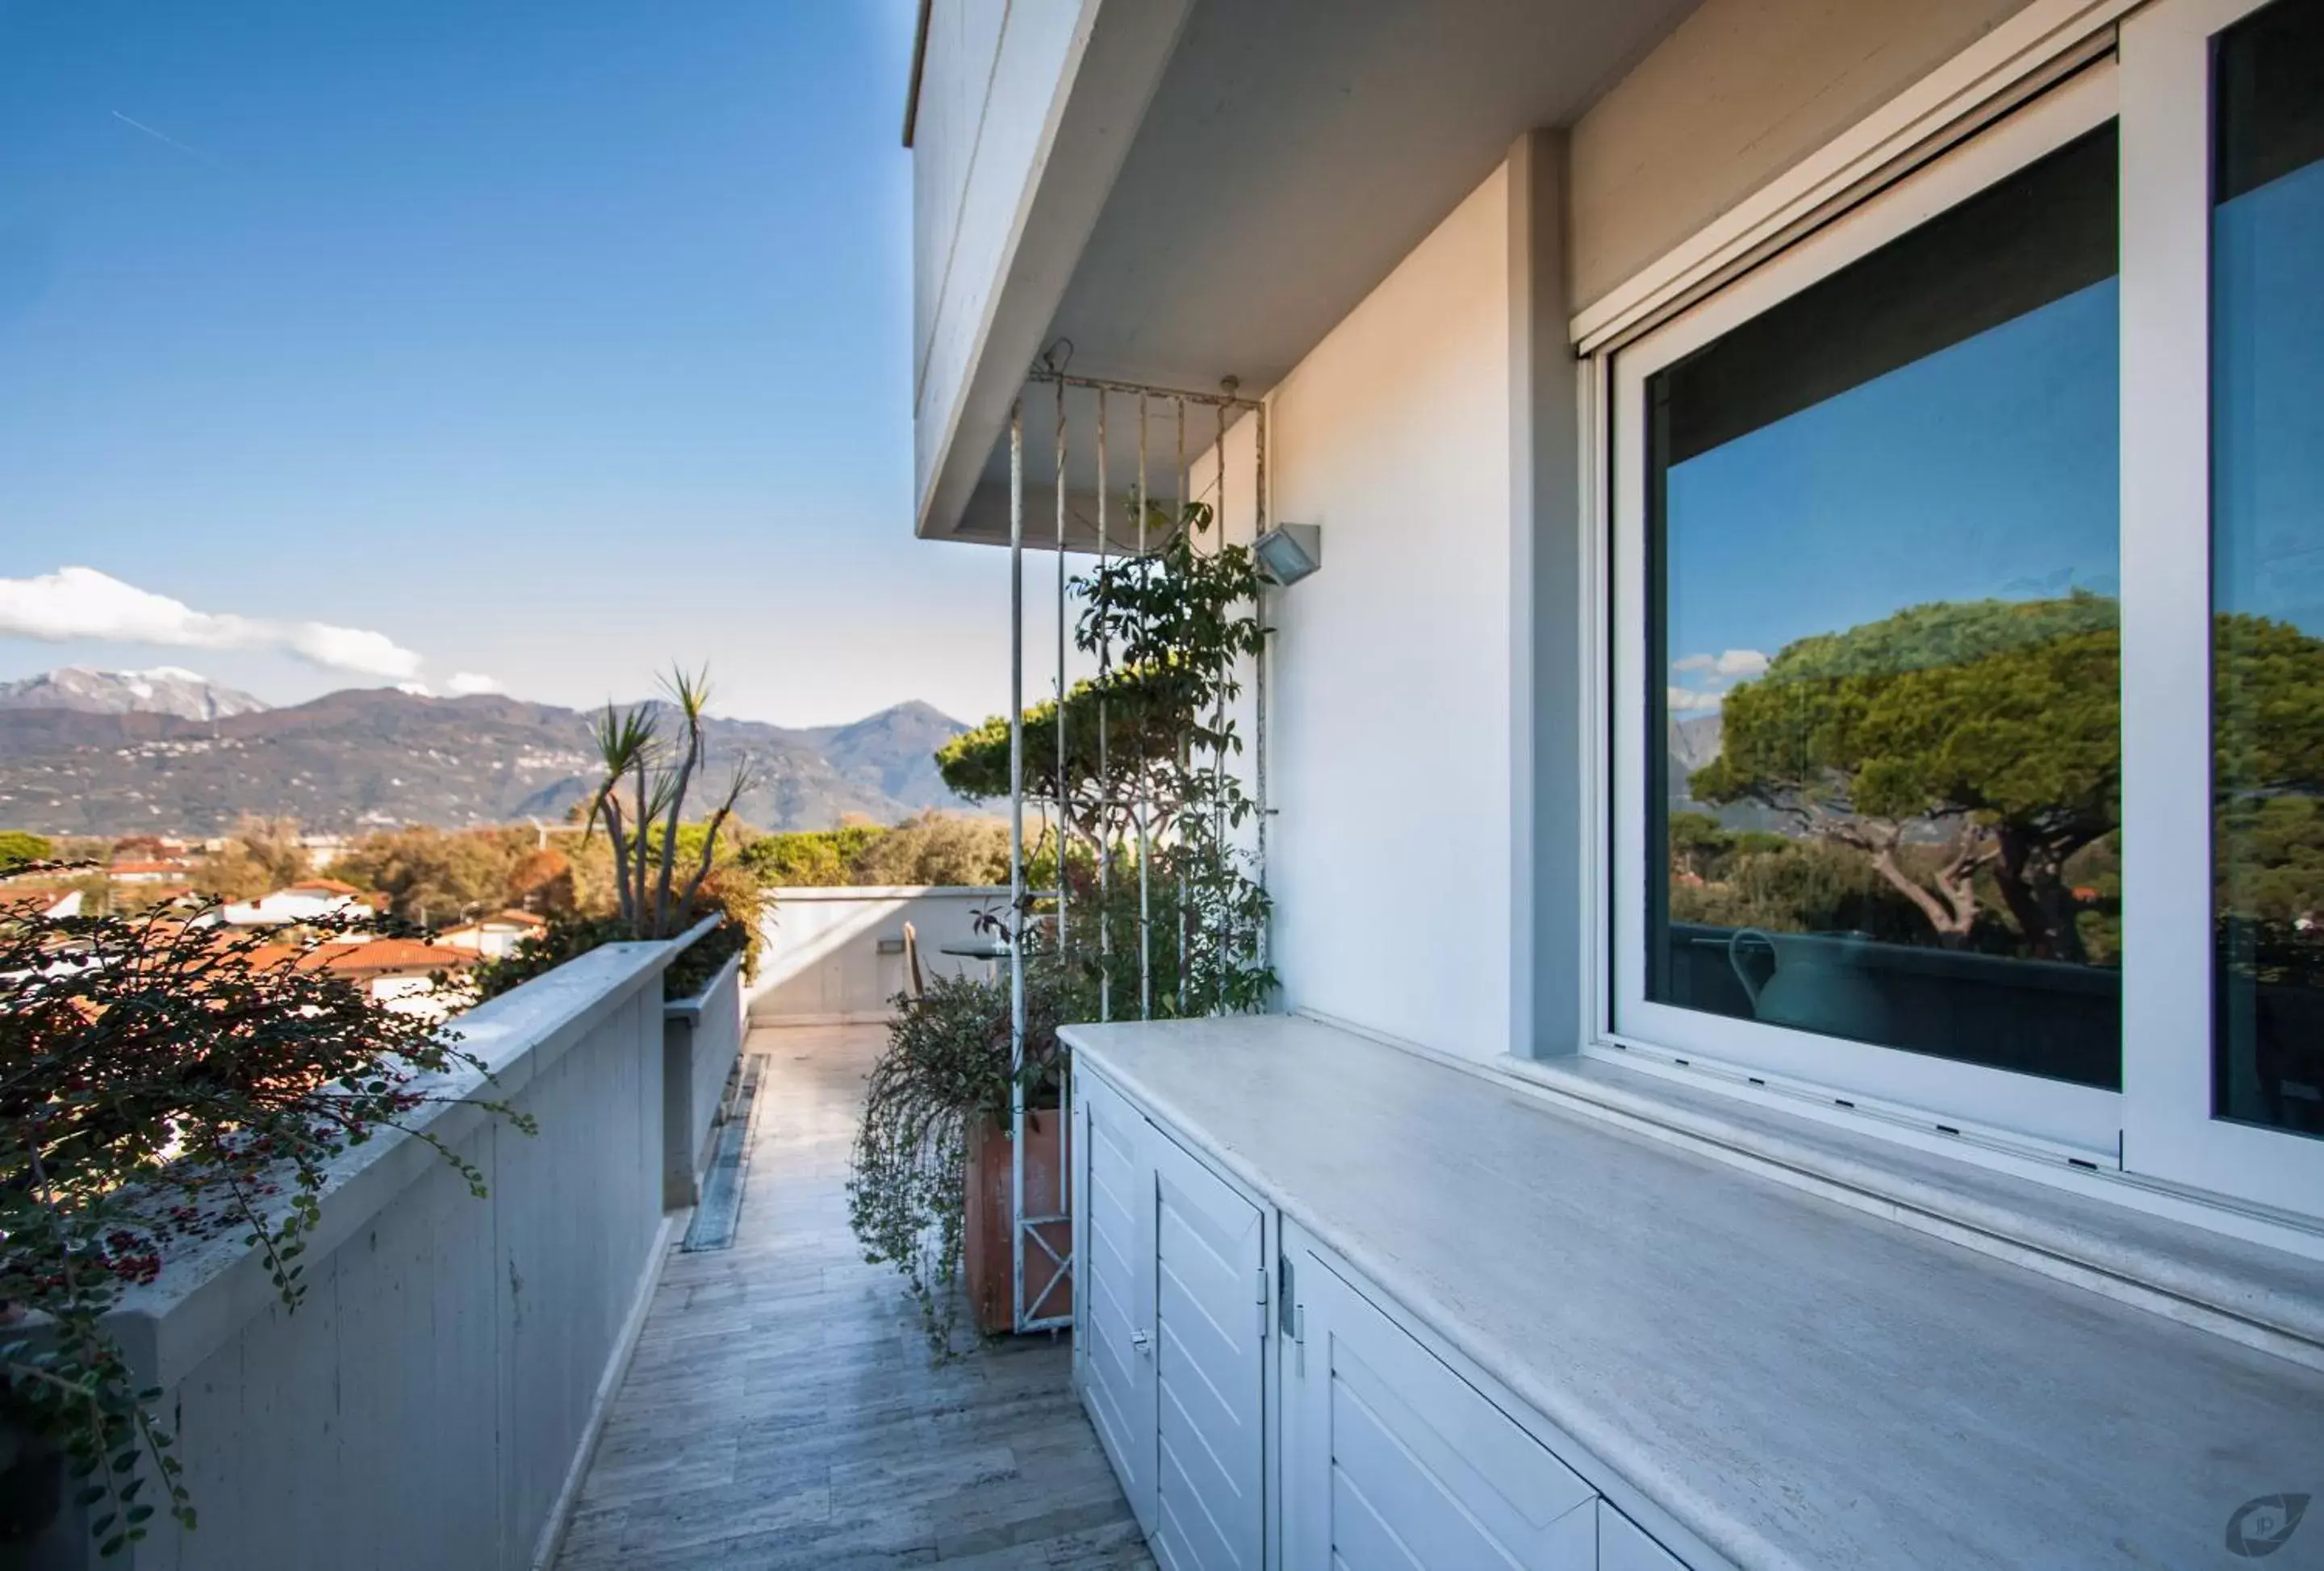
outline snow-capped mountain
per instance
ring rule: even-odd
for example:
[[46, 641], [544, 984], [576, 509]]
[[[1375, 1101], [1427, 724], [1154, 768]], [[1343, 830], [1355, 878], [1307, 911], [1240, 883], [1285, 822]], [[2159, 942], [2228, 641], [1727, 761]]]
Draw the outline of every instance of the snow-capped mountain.
[[196, 672], [171, 666], [142, 670], [103, 671], [81, 667], [66, 667], [11, 682], [0, 682], [0, 708], [65, 709], [95, 714], [154, 713], [199, 722], [263, 711], [271, 707], [250, 694], [212, 683]]

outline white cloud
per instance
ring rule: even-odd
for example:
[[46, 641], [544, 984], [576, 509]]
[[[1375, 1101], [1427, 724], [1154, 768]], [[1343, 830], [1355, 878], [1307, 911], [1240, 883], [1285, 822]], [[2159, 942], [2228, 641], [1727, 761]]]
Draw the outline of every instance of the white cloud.
[[1687, 656], [1673, 662], [1673, 670], [1682, 672], [1702, 671], [1727, 678], [1749, 678], [1762, 674], [1769, 666], [1769, 657], [1758, 651], [1745, 649], [1730, 649], [1717, 654], [1701, 653]]
[[426, 698], [435, 698], [434, 690], [425, 682], [411, 680], [394, 683], [394, 689], [406, 695]]
[[496, 694], [504, 690], [503, 685], [498, 679], [488, 675], [474, 672], [462, 671], [453, 673], [446, 681], [446, 690], [448, 696], [455, 698], [484, 694]]
[[310, 621], [278, 621], [197, 611], [174, 598], [138, 588], [90, 568], [69, 566], [43, 578], [0, 578], [0, 634], [53, 642], [87, 638], [189, 648], [273, 651], [326, 668], [376, 677], [410, 678], [420, 670], [420, 657], [377, 632]]
[[1698, 692], [1676, 686], [1671, 686], [1666, 688], [1668, 707], [1674, 712], [1698, 712], [1717, 709], [1721, 706], [1721, 695]]

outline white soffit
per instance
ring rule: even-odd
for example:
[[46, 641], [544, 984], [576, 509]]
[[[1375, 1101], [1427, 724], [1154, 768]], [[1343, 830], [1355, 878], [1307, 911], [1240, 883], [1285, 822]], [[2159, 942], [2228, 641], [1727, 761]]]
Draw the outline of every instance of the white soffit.
[[[1693, 7], [1695, 1], [1509, 0], [1196, 0], [1054, 310], [1044, 339], [1070, 338], [1073, 374], [1208, 391], [1232, 374], [1248, 398], [1270, 389], [1492, 171], [1525, 130], [1568, 123]], [[991, 540], [991, 508], [959, 496], [959, 465], [1006, 496], [1005, 401], [998, 414], [957, 428], [924, 534]], [[976, 380], [1015, 383], [1022, 365], [979, 365]]]

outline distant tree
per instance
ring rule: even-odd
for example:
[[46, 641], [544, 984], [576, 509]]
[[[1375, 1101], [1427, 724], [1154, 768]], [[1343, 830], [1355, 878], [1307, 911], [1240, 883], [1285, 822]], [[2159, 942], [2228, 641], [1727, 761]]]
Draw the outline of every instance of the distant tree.
[[221, 900], [245, 901], [290, 885], [309, 875], [309, 868], [295, 819], [246, 816], [238, 822], [225, 848], [206, 857], [196, 871], [191, 883], [198, 892]]
[[988, 886], [1008, 883], [1010, 830], [999, 820], [931, 811], [914, 817], [870, 842], [854, 860], [850, 883], [876, 885]]
[[332, 863], [332, 874], [355, 886], [386, 895], [394, 916], [417, 923], [444, 925], [484, 913], [503, 905], [529, 831], [504, 829], [445, 831], [420, 825], [363, 836]]
[[890, 831], [865, 822], [826, 830], [779, 832], [758, 836], [741, 849], [740, 859], [766, 887], [831, 887], [862, 882], [854, 875], [860, 858]]
[[545, 914], [572, 910], [577, 902], [574, 865], [566, 853], [553, 846], [539, 846], [520, 855], [509, 871], [504, 892], [508, 906]]
[[23, 831], [0, 831], [0, 871], [26, 864], [46, 861], [55, 855], [55, 844], [45, 836]]

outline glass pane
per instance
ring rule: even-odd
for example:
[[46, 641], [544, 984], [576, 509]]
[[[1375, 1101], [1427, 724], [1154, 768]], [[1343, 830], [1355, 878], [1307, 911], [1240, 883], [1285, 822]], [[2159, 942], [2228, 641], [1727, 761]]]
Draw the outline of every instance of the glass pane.
[[2116, 138], [2111, 125], [2066, 147], [1659, 373], [1649, 381], [1649, 736], [1647, 997], [1658, 1003], [2108, 1088], [2119, 1086], [2119, 763]]
[[2221, 36], [2215, 59], [2215, 159], [2212, 226], [2216, 956], [2215, 1114], [2224, 1117], [2324, 1136], [2324, 0], [2281, 0]]

